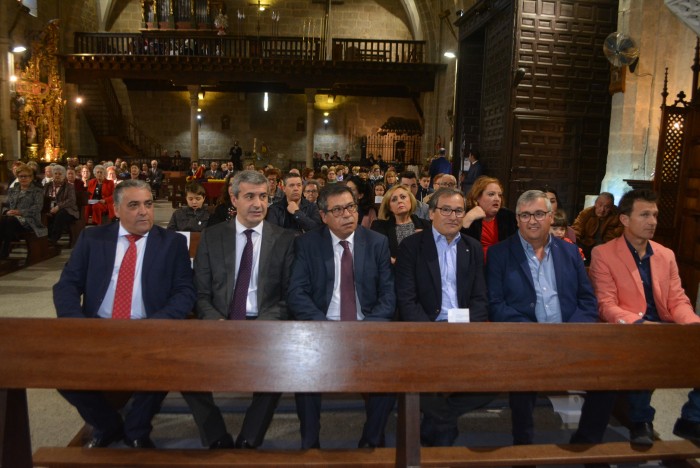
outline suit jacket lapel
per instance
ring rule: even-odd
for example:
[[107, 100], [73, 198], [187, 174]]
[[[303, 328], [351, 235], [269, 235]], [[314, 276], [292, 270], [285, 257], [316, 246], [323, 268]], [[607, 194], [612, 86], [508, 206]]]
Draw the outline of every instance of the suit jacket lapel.
[[517, 259], [518, 263], [533, 292], [534, 290], [534, 284], [527, 257], [526, 258], [525, 252], [520, 242], [520, 238], [518, 235], [514, 235], [509, 238], [508, 242], [510, 243], [510, 249], [515, 259]]
[[119, 223], [111, 223], [108, 228], [102, 242], [100, 243], [102, 250], [100, 257], [96, 257], [104, 259], [104, 269], [108, 271], [109, 275], [103, 275], [104, 279], [101, 288], [101, 296], [107, 291], [114, 267], [116, 256], [116, 248], [118, 240], [119, 227]]
[[266, 293], [264, 289], [266, 285], [266, 274], [263, 273], [265, 270], [264, 266], [268, 264], [270, 256], [271, 256], [275, 240], [274, 235], [269, 227], [269, 224], [265, 221], [263, 221], [263, 226], [258, 267], [257, 290], [257, 298], [258, 308], [261, 303], [262, 299]]
[[228, 285], [226, 289], [226, 304], [230, 304], [232, 299], [233, 293], [235, 286], [236, 272], [235, 274], [236, 254], [236, 225], [234, 219], [226, 223], [227, 229], [223, 231], [222, 236], [217, 240], [221, 243], [216, 250], [224, 252], [224, 265], [226, 277], [226, 284]]
[[456, 265], [457, 283], [457, 298], [459, 307], [466, 307], [468, 303], [466, 290], [468, 273], [468, 267], [472, 253], [469, 246], [462, 238], [457, 245], [457, 261]]
[[[428, 270], [433, 283], [434, 290], [439, 293], [439, 298], [441, 298], [441, 293], [442, 289], [438, 252], [433, 236], [432, 229], [427, 229], [423, 231], [422, 238], [422, 248], [425, 253], [424, 258], [426, 258]], [[437, 300], [440, 304], [441, 299]]]
[[359, 299], [362, 297], [361, 287], [362, 283], [360, 280], [361, 275], [364, 270], [365, 254], [367, 251], [367, 242], [366, 233], [362, 227], [358, 226], [355, 232], [354, 240], [355, 244], [353, 250], [353, 265], [354, 269], [355, 289]]
[[[644, 293], [642, 279], [632, 254], [623, 235], [616, 239], [616, 254], [619, 258], [620, 261], [627, 269], [632, 277], [639, 296], [639, 297], [644, 298]], [[652, 255], [652, 265], [654, 258]], [[652, 272], [653, 270], [653, 264], [652, 266]]]
[[327, 226], [322, 229], [321, 234], [322, 241], [320, 246], [321, 252], [321, 258], [324, 263], [326, 274], [326, 285], [325, 289], [326, 293], [325, 301], [326, 311], [331, 302], [333, 291], [335, 272], [334, 253], [332, 241], [329, 228]]

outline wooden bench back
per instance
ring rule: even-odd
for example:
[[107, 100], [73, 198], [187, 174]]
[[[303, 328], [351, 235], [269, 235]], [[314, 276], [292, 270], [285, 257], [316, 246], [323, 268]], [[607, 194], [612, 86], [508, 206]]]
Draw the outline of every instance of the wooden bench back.
[[173, 390], [247, 392], [363, 392], [544, 391], [700, 387], [700, 327], [675, 325], [642, 326], [591, 324], [528, 324], [484, 323], [464, 324], [211, 321], [120, 321], [73, 319], [5, 319], [0, 320], [0, 388], [57, 388], [113, 390]]

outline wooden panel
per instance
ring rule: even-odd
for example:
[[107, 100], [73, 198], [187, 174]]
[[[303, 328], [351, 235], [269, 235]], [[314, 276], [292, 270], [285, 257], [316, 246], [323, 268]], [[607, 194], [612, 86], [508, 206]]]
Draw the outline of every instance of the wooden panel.
[[[609, 65], [602, 52], [602, 40], [615, 29], [617, 18], [617, 2], [597, 0], [523, 0], [518, 20], [520, 32], [517, 38], [516, 67], [526, 69], [525, 77], [517, 87], [514, 98], [514, 120], [530, 119], [541, 123], [531, 125], [542, 137], [534, 145], [527, 132], [517, 134], [518, 124], [513, 126], [513, 167], [528, 167], [549, 185], [559, 190], [562, 206], [572, 218], [583, 207], [584, 195], [598, 193], [606, 169], [610, 108], [610, 97], [608, 93]], [[551, 121], [557, 118], [562, 119], [558, 129], [551, 126]], [[514, 201], [517, 197], [511, 193], [510, 198]]]
[[485, 59], [482, 89], [481, 116], [481, 147], [482, 159], [488, 168], [488, 173], [498, 178], [507, 184], [510, 168], [508, 131], [510, 111], [513, 37], [513, 25], [512, 14], [512, 7], [492, 19], [486, 27], [484, 33], [484, 55]]
[[[473, 30], [478, 21], [473, 17], [481, 2], [464, 14], [469, 18], [458, 24], [463, 45], [476, 44], [480, 33], [484, 39], [484, 61], [479, 140], [483, 162], [489, 174], [497, 177], [504, 182], [510, 206], [514, 203], [520, 190], [541, 186], [543, 182], [559, 190], [563, 206], [572, 218], [582, 208], [585, 194], [598, 193], [606, 169], [610, 108], [610, 97], [608, 93], [609, 67], [602, 51], [602, 44], [605, 37], [617, 27], [617, 2], [606, 0], [519, 0], [510, 8], [489, 13], [489, 21], [477, 32]], [[474, 104], [461, 92], [457, 118], [461, 125], [458, 137], [468, 138], [470, 106]], [[514, 83], [514, 73], [520, 67], [526, 72], [521, 82]], [[467, 86], [460, 83], [460, 90]]]
[[[375, 392], [542, 391], [655, 388], [700, 387], [700, 328], [671, 324], [651, 327], [605, 324], [430, 323], [210, 321], [159, 320], [127, 321], [72, 319], [7, 319], [0, 319], [0, 388], [57, 388], [116, 390], [173, 390], [253, 392], [361, 392], [370, 389]], [[443, 359], [436, 359], [435, 350], [448, 350]]]
[[[63, 467], [87, 466], [120, 467], [127, 465], [168, 467], [172, 468], [198, 466], [219, 467], [260, 465], [265, 466], [289, 466], [293, 465], [346, 467], [361, 466], [406, 466], [394, 463], [394, 449], [356, 450], [309, 450], [301, 452], [256, 450], [248, 451], [165, 450], [161, 451], [112, 449], [88, 450], [72, 448], [40, 448], [35, 455], [35, 463], [40, 466]], [[573, 445], [544, 446], [540, 445], [472, 448], [464, 447], [438, 447], [421, 449], [422, 455], [421, 466], [479, 467], [533, 465], [550, 465], [565, 460], [583, 463], [610, 462], [630, 462], [654, 459], [682, 459], [700, 456], [700, 448], [691, 442], [684, 441], [656, 441], [653, 447], [641, 449], [632, 447], [628, 442], [609, 443], [586, 447]]]

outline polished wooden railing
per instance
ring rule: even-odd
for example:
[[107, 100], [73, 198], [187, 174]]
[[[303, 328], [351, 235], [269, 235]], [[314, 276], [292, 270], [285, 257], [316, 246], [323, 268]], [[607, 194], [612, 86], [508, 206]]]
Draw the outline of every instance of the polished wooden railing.
[[[106, 55], [171, 56], [201, 56], [235, 58], [288, 59], [318, 61], [327, 59], [321, 52], [322, 44], [319, 38], [265, 36], [218, 36], [208, 32], [167, 32], [116, 33], [75, 33], [74, 54]], [[332, 60], [337, 61], [381, 62], [398, 63], [424, 63], [425, 41], [348, 39], [347, 38], [332, 39]]]

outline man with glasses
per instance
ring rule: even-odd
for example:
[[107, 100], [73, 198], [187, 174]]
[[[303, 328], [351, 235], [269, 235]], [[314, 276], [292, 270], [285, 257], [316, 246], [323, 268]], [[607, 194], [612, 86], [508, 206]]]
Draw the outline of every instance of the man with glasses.
[[313, 204], [317, 206], [317, 201], [320, 189], [320, 187], [317, 181], [312, 179], [310, 179], [305, 182], [304, 187], [303, 195], [306, 200]]
[[[518, 233], [490, 248], [486, 268], [491, 322], [569, 323], [574, 322], [598, 322], [598, 304], [577, 247], [549, 234], [553, 218], [551, 203], [543, 191], [531, 190], [522, 194], [518, 200], [516, 210]], [[600, 443], [606, 428], [614, 400], [614, 394], [610, 392], [588, 392], [582, 410], [578, 429], [571, 437], [571, 443]], [[510, 399], [513, 441], [515, 445], [533, 444], [534, 435], [533, 412], [537, 396], [535, 392], [511, 392]]]
[[[488, 320], [488, 300], [483, 270], [484, 264], [481, 246], [476, 240], [460, 233], [462, 219], [465, 215], [465, 199], [461, 192], [453, 188], [441, 188], [434, 193], [428, 205], [432, 228], [409, 236], [400, 245], [395, 267], [397, 297], [400, 316], [402, 321], [445, 322], [451, 309], [469, 309], [470, 322], [482, 322]], [[421, 395], [421, 409], [424, 415], [421, 424], [421, 443], [425, 446], [452, 446], [458, 435], [458, 419], [462, 414], [485, 405], [494, 398], [492, 394], [454, 394], [446, 395], [429, 393]]]
[[[295, 257], [292, 268], [287, 305], [292, 316], [298, 320], [369, 321], [389, 321], [393, 318], [396, 301], [387, 237], [358, 226], [358, 205], [353, 193], [346, 185], [330, 184], [322, 189], [318, 201], [321, 217], [326, 225], [295, 238]], [[361, 448], [384, 446], [384, 428], [395, 402], [394, 395], [371, 394], [367, 401], [367, 418], [359, 444]], [[302, 449], [319, 448], [321, 394], [296, 394], [296, 401], [302, 439]]]

